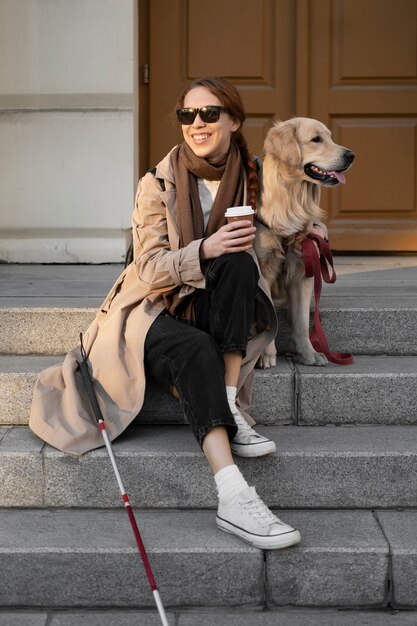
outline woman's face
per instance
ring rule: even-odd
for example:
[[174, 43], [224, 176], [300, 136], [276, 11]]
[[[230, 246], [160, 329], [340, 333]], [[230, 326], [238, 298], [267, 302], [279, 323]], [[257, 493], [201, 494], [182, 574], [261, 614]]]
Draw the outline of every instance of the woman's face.
[[[193, 123], [189, 125], [182, 125], [182, 130], [184, 139], [188, 145], [197, 156], [212, 161], [216, 161], [225, 155], [229, 149], [232, 133], [238, 129], [240, 124], [237, 120], [233, 120], [228, 113], [221, 111], [219, 120], [214, 123], [206, 123], [201, 120], [198, 113]], [[222, 102], [205, 87], [200, 86], [194, 88], [187, 93], [185, 97], [183, 106], [187, 108], [200, 108], [210, 105], [215, 105], [222, 106]]]

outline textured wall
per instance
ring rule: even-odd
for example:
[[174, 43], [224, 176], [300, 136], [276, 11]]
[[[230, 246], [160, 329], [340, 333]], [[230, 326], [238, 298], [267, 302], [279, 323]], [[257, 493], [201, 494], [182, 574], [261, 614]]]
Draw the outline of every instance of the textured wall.
[[136, 61], [135, 22], [135, 0], [0, 0], [0, 167], [2, 182], [0, 186], [0, 260], [23, 262], [119, 262], [124, 254], [126, 233], [130, 225], [135, 183], [135, 67]]

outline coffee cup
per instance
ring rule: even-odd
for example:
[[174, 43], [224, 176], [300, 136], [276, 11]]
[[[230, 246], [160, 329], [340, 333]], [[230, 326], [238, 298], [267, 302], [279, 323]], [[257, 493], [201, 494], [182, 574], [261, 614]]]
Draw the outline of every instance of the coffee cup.
[[254, 220], [254, 211], [251, 206], [241, 206], [237, 207], [232, 207], [228, 208], [225, 214], [226, 219], [227, 223], [232, 223], [232, 222], [244, 220], [251, 221], [252, 225]]

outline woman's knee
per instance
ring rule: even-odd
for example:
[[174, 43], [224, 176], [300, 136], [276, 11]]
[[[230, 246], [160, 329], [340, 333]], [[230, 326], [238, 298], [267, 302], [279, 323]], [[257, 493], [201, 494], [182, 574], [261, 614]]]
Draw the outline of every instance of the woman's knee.
[[245, 278], [249, 278], [252, 276], [257, 279], [259, 275], [257, 266], [252, 256], [246, 252], [242, 251], [242, 252], [231, 253], [223, 255], [217, 259], [220, 267], [225, 269], [228, 272]]

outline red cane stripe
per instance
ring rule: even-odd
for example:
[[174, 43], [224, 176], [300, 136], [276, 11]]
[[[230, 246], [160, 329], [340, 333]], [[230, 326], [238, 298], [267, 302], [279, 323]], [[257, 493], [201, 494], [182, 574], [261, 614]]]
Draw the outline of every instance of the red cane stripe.
[[141, 538], [133, 512], [130, 506], [126, 509], [130, 520], [133, 532], [135, 536], [136, 542], [138, 546], [143, 563], [150, 585], [153, 591], [158, 589], [150, 566], [150, 565], [145, 549], [144, 545]]
[[122, 494], [122, 500], [125, 502], [129, 502], [129, 499], [128, 494], [124, 493], [126, 494]]
[[105, 421], [101, 421], [100, 423], [99, 421], [99, 427], [101, 431], [104, 431], [106, 428], [104, 422]]

